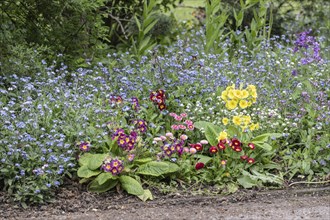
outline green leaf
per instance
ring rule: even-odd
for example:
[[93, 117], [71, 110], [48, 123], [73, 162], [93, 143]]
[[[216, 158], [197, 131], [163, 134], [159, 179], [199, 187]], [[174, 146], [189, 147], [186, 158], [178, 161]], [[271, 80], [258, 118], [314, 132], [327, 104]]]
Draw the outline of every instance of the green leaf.
[[167, 162], [164, 162], [152, 161], [150, 162], [149, 162], [140, 166], [136, 172], [138, 174], [153, 176], [157, 176], [156, 177], [166, 174], [175, 172], [179, 170], [179, 168], [176, 164]]
[[198, 162], [200, 162], [206, 164], [212, 159], [212, 157], [201, 155], [197, 155], [196, 153], [196, 158], [199, 158]]
[[89, 153], [87, 153], [83, 154], [79, 159], [78, 162], [80, 166], [88, 165], [89, 161], [93, 154]]
[[144, 191], [141, 184], [135, 179], [129, 176], [121, 176], [120, 175], [119, 180], [123, 189], [127, 191], [130, 194], [139, 196], [144, 194]]
[[250, 142], [254, 143], [255, 142], [267, 142], [269, 137], [276, 138], [282, 137], [282, 134], [278, 133], [267, 133], [260, 135], [252, 139]]
[[257, 180], [253, 180], [250, 176], [244, 175], [244, 176], [240, 178], [237, 180], [240, 184], [242, 186], [245, 188], [251, 188], [258, 185], [258, 184]]
[[102, 164], [106, 156], [108, 156], [108, 154], [94, 154], [89, 158], [88, 167], [89, 169], [94, 170], [98, 169]]
[[111, 189], [117, 185], [118, 184], [118, 180], [116, 179], [110, 179], [105, 182], [101, 186], [95, 178], [87, 187], [89, 191], [99, 193], [105, 192]]
[[259, 147], [267, 151], [271, 151], [272, 150], [272, 146], [267, 143], [259, 142], [254, 142], [256, 141], [252, 142], [258, 147]]
[[260, 173], [255, 170], [251, 170], [251, 171], [254, 175], [254, 177], [260, 180], [264, 183], [275, 183], [280, 185], [283, 184], [283, 178], [280, 177], [269, 173], [264, 174]]
[[99, 170], [90, 170], [87, 165], [83, 165], [85, 166], [80, 167], [77, 172], [77, 175], [82, 178], [87, 178], [98, 175], [98, 174], [102, 172]]
[[237, 127], [232, 125], [228, 125], [227, 127], [227, 131], [228, 135], [232, 137], [236, 136], [240, 136], [240, 132]]
[[151, 158], [143, 158], [141, 159], [136, 159], [134, 160], [134, 164], [145, 164], [145, 163], [153, 161], [153, 159]]
[[149, 191], [148, 189], [143, 191], [145, 192], [141, 195], [138, 195], [138, 199], [139, 198], [144, 202], [148, 200], [153, 200], [153, 196], [151, 192], [150, 193], [150, 189]]
[[204, 130], [206, 139], [207, 139], [210, 144], [214, 146], [218, 144], [218, 138], [219, 134], [222, 130], [222, 128], [209, 122], [203, 121], [197, 121], [199, 122], [195, 122], [194, 125], [197, 129]]
[[117, 177], [108, 172], [104, 172], [97, 176], [96, 180], [98, 181], [99, 185], [100, 185], [104, 184], [107, 180], [112, 179], [117, 179]]

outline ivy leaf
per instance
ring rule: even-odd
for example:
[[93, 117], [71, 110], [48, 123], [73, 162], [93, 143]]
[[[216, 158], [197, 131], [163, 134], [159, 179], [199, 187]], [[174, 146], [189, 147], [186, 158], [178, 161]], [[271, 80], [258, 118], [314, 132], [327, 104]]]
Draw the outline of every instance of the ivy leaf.
[[130, 194], [134, 195], [139, 196], [144, 194], [144, 191], [141, 184], [135, 179], [129, 176], [121, 176], [120, 175], [119, 180], [123, 189], [127, 191]]
[[179, 166], [173, 163], [165, 162], [152, 161], [145, 164], [141, 165], [138, 169], [136, 173], [139, 174], [152, 176], [156, 176], [157, 177], [166, 174], [175, 172], [179, 170]]
[[83, 165], [85, 166], [80, 167], [77, 172], [77, 175], [82, 178], [87, 178], [98, 175], [98, 174], [102, 172], [99, 170], [90, 170], [87, 165]]
[[148, 189], [143, 191], [145, 192], [141, 195], [138, 195], [139, 200], [140, 199], [144, 202], [148, 200], [153, 200], [153, 196], [151, 192], [150, 193], [150, 189], [149, 191]]
[[100, 183], [96, 180], [98, 179], [94, 179], [87, 187], [89, 191], [99, 193], [105, 192], [111, 189], [117, 185], [118, 184], [118, 180], [116, 179], [109, 179], [105, 182], [102, 184], [98, 184]]

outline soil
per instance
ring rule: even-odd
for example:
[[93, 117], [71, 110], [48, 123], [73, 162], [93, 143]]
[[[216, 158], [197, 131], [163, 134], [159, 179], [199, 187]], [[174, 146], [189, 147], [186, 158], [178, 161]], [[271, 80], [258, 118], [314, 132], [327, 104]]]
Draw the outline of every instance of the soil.
[[9, 202], [8, 198], [5, 193], [0, 192], [0, 219], [52, 219], [56, 220], [71, 219], [84, 220], [101, 219], [109, 219], [113, 220], [126, 219], [219, 219], [314, 219], [318, 219], [323, 220], [330, 219], [330, 185], [322, 185], [317, 187], [297, 185], [279, 190], [246, 190], [242, 189], [231, 195], [194, 195], [191, 193], [180, 193], [180, 191], [173, 193], [163, 194], [156, 190], [153, 190], [154, 200], [146, 202], [141, 201], [135, 197], [113, 191], [100, 194], [91, 193], [77, 183], [73, 182], [68, 182], [57, 190], [54, 202], [46, 205], [32, 206], [25, 209], [16, 204]]

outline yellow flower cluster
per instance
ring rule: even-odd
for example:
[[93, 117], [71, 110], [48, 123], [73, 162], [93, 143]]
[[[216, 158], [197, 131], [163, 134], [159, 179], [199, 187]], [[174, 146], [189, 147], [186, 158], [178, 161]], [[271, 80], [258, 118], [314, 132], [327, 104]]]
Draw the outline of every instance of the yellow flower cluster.
[[226, 102], [226, 107], [228, 110], [232, 110], [236, 108], [238, 106], [242, 109], [244, 109], [250, 106], [254, 103], [255, 103], [257, 98], [257, 94], [256, 87], [253, 85], [248, 85], [246, 89], [235, 89], [235, 85], [233, 84], [232, 86], [228, 86], [225, 91], [223, 91], [220, 98]]
[[[259, 129], [259, 123], [252, 123], [251, 117], [248, 115], [235, 115], [237, 116], [233, 116], [232, 119], [233, 124], [240, 126], [242, 129], [243, 130], [247, 129], [248, 127], [251, 131]], [[231, 121], [227, 118], [225, 116], [222, 120], [222, 122], [225, 126], [226, 125]]]

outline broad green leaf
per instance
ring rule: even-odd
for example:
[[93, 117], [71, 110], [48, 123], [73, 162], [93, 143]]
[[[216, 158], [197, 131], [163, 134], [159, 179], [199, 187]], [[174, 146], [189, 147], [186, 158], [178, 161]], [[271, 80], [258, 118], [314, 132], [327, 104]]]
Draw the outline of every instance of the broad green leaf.
[[141, 195], [138, 195], [139, 200], [140, 199], [144, 202], [148, 200], [153, 200], [153, 196], [151, 192], [150, 193], [150, 189], [149, 191], [148, 189], [143, 191], [145, 192]]
[[151, 158], [143, 158], [141, 159], [136, 159], [134, 160], [134, 164], [145, 164], [145, 163], [153, 161], [153, 159]]
[[245, 175], [237, 180], [241, 186], [243, 186], [245, 188], [251, 188], [258, 185], [258, 184], [257, 180], [253, 180], [250, 176]]
[[100, 185], [104, 184], [107, 180], [112, 179], [117, 179], [117, 177], [108, 172], [104, 172], [97, 176], [96, 180], [98, 181], [99, 185]]
[[269, 137], [276, 138], [282, 137], [282, 134], [278, 133], [267, 133], [263, 134], [253, 138], [250, 142], [254, 143], [255, 142], [267, 142]]
[[281, 184], [283, 183], [283, 179], [280, 177], [269, 173], [265, 174], [260, 173], [255, 170], [250, 171], [254, 174], [254, 177], [260, 180], [264, 183], [272, 183]]
[[88, 165], [89, 161], [93, 154], [89, 153], [87, 153], [83, 154], [79, 159], [78, 162], [80, 166]]
[[196, 153], [196, 158], [199, 158], [198, 162], [200, 162], [206, 164], [212, 159], [212, 157], [201, 155], [197, 155]]
[[197, 121], [199, 122], [195, 122], [194, 125], [197, 129], [204, 130], [206, 139], [208, 140], [210, 144], [214, 146], [218, 144], [218, 138], [219, 134], [222, 130], [222, 128], [213, 124], [209, 122], [203, 121]]
[[87, 165], [83, 165], [85, 166], [82, 166], [78, 169], [77, 174], [79, 177], [83, 178], [87, 178], [98, 175], [98, 174], [102, 172], [99, 170], [90, 170]]
[[116, 179], [110, 179], [108, 180], [104, 183], [100, 185], [96, 179], [94, 179], [87, 187], [89, 191], [99, 193], [105, 192], [111, 189], [117, 185], [118, 184], [118, 180]]
[[153, 161], [149, 162], [140, 166], [136, 172], [138, 174], [153, 176], [160, 176], [166, 174], [175, 172], [179, 170], [179, 168], [176, 164], [167, 162], [164, 162]]
[[133, 178], [129, 176], [121, 176], [120, 175], [119, 180], [123, 189], [125, 190], [130, 194], [139, 196], [144, 194], [144, 191], [141, 184], [136, 180]]
[[240, 134], [240, 132], [237, 127], [232, 125], [228, 125], [227, 128], [227, 132], [230, 137], [239, 136]]
[[272, 146], [267, 143], [259, 142], [253, 142], [256, 146], [261, 148], [267, 151], [271, 151], [272, 150]]
[[98, 169], [102, 164], [104, 160], [108, 154], [94, 154], [89, 158], [88, 167], [89, 169], [94, 170]]

